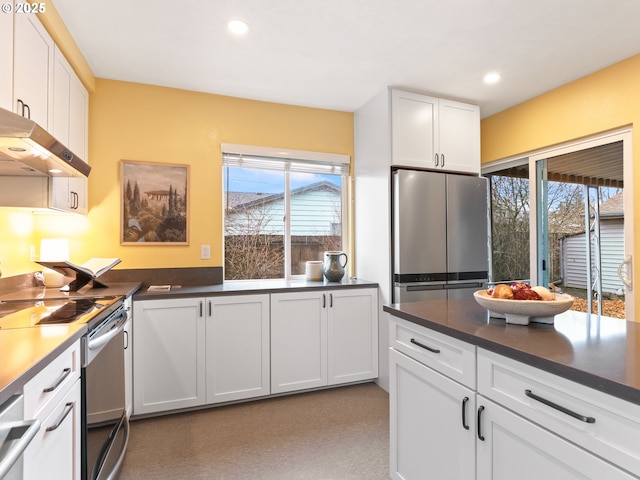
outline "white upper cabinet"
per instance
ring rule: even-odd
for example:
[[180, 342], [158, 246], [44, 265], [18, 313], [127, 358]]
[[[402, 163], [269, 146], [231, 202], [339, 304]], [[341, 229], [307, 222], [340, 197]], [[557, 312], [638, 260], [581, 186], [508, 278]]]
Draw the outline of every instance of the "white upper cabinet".
[[13, 110], [13, 31], [14, 27], [13, 22], [13, 14], [0, 14], [0, 107], [9, 110]]
[[480, 173], [480, 114], [478, 106], [399, 90], [391, 90], [392, 165], [461, 172]]
[[82, 160], [87, 161], [87, 134], [88, 112], [88, 93], [69, 63], [56, 45], [55, 50], [53, 68], [53, 84], [52, 125], [51, 132], [54, 137], [70, 148], [73, 153], [79, 156]]
[[425, 168], [437, 153], [438, 115], [438, 98], [396, 90], [392, 90], [392, 164], [399, 165], [421, 167]]
[[[76, 155], [87, 163], [88, 102], [88, 92], [58, 47], [55, 45], [53, 68], [52, 123], [50, 132], [56, 139], [64, 144]], [[88, 179], [83, 177], [57, 177], [51, 179], [49, 204], [51, 208], [73, 213], [86, 214], [88, 210]]]
[[50, 131], [50, 99], [52, 88], [54, 49], [54, 42], [34, 14], [20, 14], [14, 16], [14, 52], [13, 75], [13, 111], [33, 120], [46, 130]]

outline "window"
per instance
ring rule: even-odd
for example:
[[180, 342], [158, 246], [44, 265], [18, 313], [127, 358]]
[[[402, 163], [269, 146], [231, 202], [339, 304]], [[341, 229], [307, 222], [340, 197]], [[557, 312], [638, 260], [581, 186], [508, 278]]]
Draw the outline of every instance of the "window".
[[349, 164], [349, 156], [296, 151], [287, 153], [266, 148], [223, 144], [225, 280], [283, 278], [304, 274], [306, 260], [321, 260], [324, 251], [343, 249], [346, 215], [346, 188]]
[[629, 259], [633, 249], [632, 224], [623, 220], [632, 217], [631, 174], [630, 133], [622, 132], [538, 152], [526, 157], [485, 166], [482, 173], [489, 178], [491, 193], [491, 266], [490, 279], [494, 284], [522, 280], [545, 286], [552, 283], [576, 298], [572, 309], [621, 318], [632, 316], [633, 308], [632, 296], [625, 293], [631, 289]]

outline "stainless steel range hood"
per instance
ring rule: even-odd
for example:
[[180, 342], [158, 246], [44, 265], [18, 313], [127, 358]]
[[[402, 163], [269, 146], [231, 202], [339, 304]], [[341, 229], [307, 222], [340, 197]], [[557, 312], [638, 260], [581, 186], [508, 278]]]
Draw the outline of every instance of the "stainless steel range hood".
[[41, 127], [33, 121], [5, 109], [0, 108], [0, 176], [36, 176], [59, 177], [88, 177], [91, 167], [67, 148]]

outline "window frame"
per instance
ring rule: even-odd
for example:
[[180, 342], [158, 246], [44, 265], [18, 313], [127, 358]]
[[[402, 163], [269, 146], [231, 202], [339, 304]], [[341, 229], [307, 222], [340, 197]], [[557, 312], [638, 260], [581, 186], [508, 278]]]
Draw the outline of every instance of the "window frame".
[[[351, 157], [348, 155], [265, 147], [258, 146], [223, 143], [221, 145], [223, 171], [227, 167], [242, 167], [241, 162], [244, 157], [251, 164], [244, 167], [260, 169], [259, 162], [264, 161], [265, 165], [264, 169], [283, 171], [284, 177], [283, 207], [284, 211], [284, 229], [283, 233], [284, 253], [284, 280], [303, 279], [304, 274], [293, 275], [291, 264], [292, 245], [291, 232], [291, 173], [307, 165], [312, 171], [315, 166], [319, 170], [314, 173], [323, 173], [340, 176], [342, 180], [340, 189], [341, 205], [341, 219], [340, 226], [341, 250], [349, 244], [348, 233], [348, 189], [350, 174]], [[241, 157], [238, 164], [225, 160], [231, 156]], [[225, 244], [224, 237], [224, 230], [225, 215], [223, 211], [223, 245]], [[322, 172], [326, 168], [334, 171]], [[283, 164], [281, 169], [275, 164]], [[226, 188], [223, 184], [223, 195]], [[270, 160], [274, 162], [268, 166]]]
[[[633, 167], [632, 132], [629, 126], [623, 128], [539, 149], [488, 163], [482, 166], [481, 175], [485, 176], [491, 173], [528, 162], [530, 179], [530, 250], [529, 254], [530, 262], [530, 279], [533, 285], [538, 284], [539, 271], [538, 254], [538, 188], [536, 170], [538, 161], [565, 154], [600, 146], [619, 141], [623, 141], [623, 171], [625, 187], [623, 196], [625, 216], [633, 217]], [[628, 267], [627, 277], [631, 279], [632, 287], [628, 289], [630, 293], [626, 301], [626, 318], [634, 318], [635, 312], [633, 286], [634, 259], [633, 257], [635, 248], [632, 222], [624, 228], [625, 258], [629, 258], [631, 263]], [[489, 210], [488, 215], [492, 215]]]

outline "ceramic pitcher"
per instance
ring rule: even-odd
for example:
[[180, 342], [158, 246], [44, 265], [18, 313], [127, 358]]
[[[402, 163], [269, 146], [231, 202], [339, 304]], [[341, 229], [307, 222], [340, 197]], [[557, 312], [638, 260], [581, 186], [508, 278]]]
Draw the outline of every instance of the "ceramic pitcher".
[[[344, 252], [340, 251], [325, 251], [324, 253], [323, 274], [326, 279], [331, 282], [339, 282], [345, 274], [345, 268], [348, 258]], [[343, 263], [340, 262], [343, 257]]]

